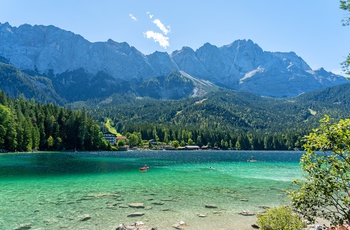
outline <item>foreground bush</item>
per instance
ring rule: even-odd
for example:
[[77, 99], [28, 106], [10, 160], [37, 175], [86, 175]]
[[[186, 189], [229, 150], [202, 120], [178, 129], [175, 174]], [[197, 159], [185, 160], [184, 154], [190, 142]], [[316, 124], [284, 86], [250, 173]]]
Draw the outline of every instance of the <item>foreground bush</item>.
[[262, 230], [296, 230], [303, 229], [304, 224], [299, 216], [298, 216], [294, 213], [290, 207], [286, 207], [282, 206], [283, 207], [280, 207], [268, 209], [267, 213], [257, 215], [258, 223], [258, 224]]
[[309, 221], [313, 222], [317, 218], [327, 219], [331, 224], [336, 226], [347, 225], [350, 223], [350, 211], [349, 213], [350, 202], [350, 119], [340, 120], [337, 124], [327, 116], [321, 120], [321, 126], [305, 137], [304, 151], [306, 151], [301, 158], [300, 163], [304, 172], [304, 180], [295, 181], [298, 189], [289, 192], [292, 208]]

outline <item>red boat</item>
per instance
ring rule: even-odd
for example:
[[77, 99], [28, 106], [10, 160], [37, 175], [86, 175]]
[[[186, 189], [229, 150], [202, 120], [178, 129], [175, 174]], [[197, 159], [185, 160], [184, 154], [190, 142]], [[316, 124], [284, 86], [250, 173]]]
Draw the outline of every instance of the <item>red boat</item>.
[[138, 170], [142, 171], [145, 171], [149, 169], [149, 167], [147, 166], [143, 166], [145, 167], [142, 167]]

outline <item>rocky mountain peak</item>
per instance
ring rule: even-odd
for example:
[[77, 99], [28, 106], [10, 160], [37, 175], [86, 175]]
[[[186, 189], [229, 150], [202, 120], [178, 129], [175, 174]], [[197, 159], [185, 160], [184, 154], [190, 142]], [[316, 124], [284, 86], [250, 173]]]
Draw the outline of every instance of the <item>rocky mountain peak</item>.
[[164, 76], [169, 74], [170, 72], [175, 71], [179, 69], [177, 65], [167, 52], [161, 52], [157, 51], [147, 56], [149, 64], [152, 66], [157, 76], [163, 75]]
[[184, 47], [180, 50], [175, 51], [170, 55], [165, 52], [158, 52], [148, 55], [144, 55], [134, 47], [125, 42], [117, 42], [110, 39], [106, 42], [99, 42], [91, 43], [81, 36], [54, 26], [45, 26], [37, 25], [33, 26], [26, 24], [18, 27], [13, 27], [8, 23], [0, 24], [0, 55], [21, 70], [31, 70], [44, 74], [51, 73], [55, 76], [64, 73], [76, 71], [92, 76], [102, 72], [107, 76], [127, 82], [159, 76], [165, 76], [174, 71], [182, 71], [199, 80], [206, 80], [223, 87], [239, 90], [243, 90], [262, 95], [278, 97], [293, 96], [306, 92], [345, 82], [345, 78], [322, 69], [313, 71], [303, 59], [293, 52], [271, 52], [265, 51], [251, 40], [238, 40], [228, 45], [220, 47], [207, 43], [195, 51], [189, 47]]
[[193, 49], [189, 47], [185, 46], [180, 50], [176, 50], [172, 52], [171, 56], [173, 57], [177, 55], [195, 55], [195, 53]]

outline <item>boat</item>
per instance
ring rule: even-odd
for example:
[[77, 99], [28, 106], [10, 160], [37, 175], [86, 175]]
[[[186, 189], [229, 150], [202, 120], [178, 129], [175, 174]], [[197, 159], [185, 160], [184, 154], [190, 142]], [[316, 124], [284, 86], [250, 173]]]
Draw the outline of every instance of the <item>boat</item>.
[[257, 162], [257, 160], [247, 160], [247, 162]]
[[247, 162], [257, 162], [257, 159], [256, 161], [252, 155], [250, 158], [248, 158]]
[[144, 166], [139, 169], [141, 171], [145, 171], [149, 169], [149, 167], [148, 166]]

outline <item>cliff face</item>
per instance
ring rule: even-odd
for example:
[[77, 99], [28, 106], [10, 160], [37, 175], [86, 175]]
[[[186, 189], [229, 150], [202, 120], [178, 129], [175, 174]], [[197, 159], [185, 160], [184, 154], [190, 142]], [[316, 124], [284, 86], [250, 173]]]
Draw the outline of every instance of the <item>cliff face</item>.
[[[294, 53], [266, 52], [250, 40], [238, 40], [229, 45], [218, 47], [207, 43], [195, 51], [189, 47], [185, 47], [170, 54], [163, 52], [156, 52], [149, 55], [145, 55], [125, 42], [121, 43], [112, 41], [92, 43], [80, 36], [53, 26], [38, 26], [24, 25], [17, 27], [13, 27], [7, 23], [0, 25], [0, 55], [9, 60], [11, 64], [22, 70], [30, 70], [45, 75], [49, 75], [53, 78], [78, 71], [86, 73], [87, 81], [94, 79], [95, 83], [99, 81], [99, 76], [110, 76], [117, 81], [121, 80], [132, 84], [136, 82], [143, 81], [153, 77], [166, 76], [170, 73], [182, 71], [194, 78], [209, 81], [217, 85], [232, 89], [248, 91], [260, 95], [278, 97], [288, 97], [346, 82], [344, 77], [322, 70], [312, 70], [305, 61]], [[107, 81], [104, 77], [100, 81]], [[64, 79], [66, 85], [68, 79]], [[63, 83], [60, 87], [64, 87]]]
[[95, 74], [100, 71], [104, 71], [116, 77], [132, 78], [138, 75], [148, 75], [153, 73], [153, 69], [147, 61], [147, 58], [135, 48], [130, 46], [126, 43], [118, 43], [111, 40], [104, 42], [91, 43], [80, 36], [53, 26], [36, 26], [24, 25], [17, 27], [12, 27], [8, 24], [1, 24], [0, 27], [0, 55], [8, 58], [13, 65], [23, 70], [27, 69], [36, 70], [41, 73], [48, 73], [51, 69], [54, 74], [58, 74], [83, 68], [88, 72]]

